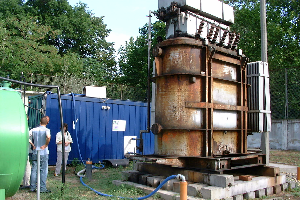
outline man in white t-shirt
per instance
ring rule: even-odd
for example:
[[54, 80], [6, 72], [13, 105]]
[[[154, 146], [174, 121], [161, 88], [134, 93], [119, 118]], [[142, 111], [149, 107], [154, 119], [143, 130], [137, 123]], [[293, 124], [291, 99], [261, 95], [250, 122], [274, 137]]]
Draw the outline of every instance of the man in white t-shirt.
[[32, 165], [30, 181], [30, 191], [34, 192], [35, 190], [36, 192], [37, 182], [37, 151], [40, 151], [40, 192], [45, 193], [52, 192], [46, 188], [46, 183], [48, 172], [48, 162], [49, 154], [48, 145], [50, 141], [51, 137], [50, 133], [50, 129], [46, 128], [46, 126], [49, 122], [47, 117], [46, 116], [40, 119], [40, 126], [32, 129], [31, 128], [29, 135], [32, 135], [33, 150], [32, 155]]

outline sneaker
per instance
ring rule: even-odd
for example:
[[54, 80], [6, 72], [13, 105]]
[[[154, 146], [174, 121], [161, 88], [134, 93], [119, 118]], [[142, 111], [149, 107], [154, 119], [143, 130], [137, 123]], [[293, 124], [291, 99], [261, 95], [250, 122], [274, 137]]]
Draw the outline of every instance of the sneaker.
[[53, 173], [55, 174], [53, 175], [57, 177], [59, 175], [55, 173]]
[[41, 191], [41, 193], [51, 193], [51, 190], [44, 190], [46, 191]]
[[31, 190], [30, 188], [29, 192], [36, 192], [36, 190]]
[[29, 186], [20, 186], [19, 190], [20, 189], [29, 189], [31, 187]]

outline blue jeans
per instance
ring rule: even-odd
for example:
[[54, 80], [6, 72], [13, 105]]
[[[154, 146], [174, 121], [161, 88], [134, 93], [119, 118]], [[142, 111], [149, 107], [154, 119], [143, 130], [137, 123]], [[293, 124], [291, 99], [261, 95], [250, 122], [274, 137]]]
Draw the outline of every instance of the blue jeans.
[[[40, 155], [40, 192], [43, 192], [47, 190], [46, 186], [46, 182], [48, 173], [48, 155]], [[32, 157], [32, 165], [30, 181], [30, 190], [34, 191], [35, 189], [36, 191], [37, 183], [37, 154], [33, 154]]]

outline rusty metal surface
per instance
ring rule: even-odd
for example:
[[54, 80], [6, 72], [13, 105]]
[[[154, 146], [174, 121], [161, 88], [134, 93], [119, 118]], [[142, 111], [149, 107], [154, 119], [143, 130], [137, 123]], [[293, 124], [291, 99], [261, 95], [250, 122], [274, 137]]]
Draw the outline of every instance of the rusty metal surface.
[[200, 87], [201, 83], [200, 79], [196, 79], [196, 82], [192, 84], [189, 81], [189, 76], [185, 75], [180, 76], [167, 76], [161, 77], [156, 80], [156, 89], [157, 87], [156, 96], [156, 115], [155, 122], [161, 125], [165, 129], [199, 129], [203, 128], [203, 122], [204, 114], [203, 110], [199, 109], [189, 109], [185, 107], [185, 101], [192, 101], [199, 102], [202, 98], [202, 92]]
[[[154, 162], [158, 166], [170, 166], [175, 168], [188, 169], [193, 169], [199, 171], [211, 171], [218, 172], [227, 171], [245, 168], [257, 166], [264, 166], [265, 154], [233, 154], [231, 155], [226, 155], [214, 157], [196, 157], [198, 156], [191, 157], [187, 156], [183, 157], [172, 157], [164, 156], [166, 157], [161, 156], [157, 157], [153, 154], [151, 157], [143, 156], [151, 160], [152, 158]], [[135, 157], [132, 158], [135, 159]]]
[[[207, 45], [203, 41], [190, 38], [173, 38], [159, 43], [155, 52], [156, 72], [154, 79], [156, 84], [155, 123], [153, 129], [156, 135], [155, 144], [155, 154], [168, 156], [173, 155], [177, 156], [200, 157], [212, 157], [218, 155], [224, 155], [242, 153], [247, 153], [247, 103], [245, 66], [247, 61], [244, 57], [240, 56], [238, 52], [211, 44]], [[218, 165], [230, 166], [230, 163], [216, 163], [216, 161], [211, 161], [209, 165], [215, 169]]]
[[201, 68], [200, 70], [202, 58], [201, 57], [202, 49], [189, 46], [173, 46], [172, 48], [168, 48], [163, 51], [162, 68], [161, 73], [162, 71], [162, 75], [177, 74], [200, 74], [201, 72]]
[[168, 130], [162, 130], [162, 132], [161, 133], [157, 135], [157, 139], [156, 154], [162, 155], [166, 155], [187, 156], [201, 156], [203, 151], [203, 135], [202, 131], [184, 130], [166, 129]]
[[213, 151], [214, 155], [224, 155], [228, 154], [226, 152], [234, 153], [238, 153], [239, 148], [238, 132], [236, 131], [214, 131], [213, 138], [214, 145], [213, 146]]
[[[223, 62], [219, 62], [215, 61], [212, 63], [212, 67], [211, 67], [214, 78], [218, 78], [226, 80], [236, 81], [237, 79], [237, 65], [232, 65], [234, 64]], [[225, 56], [221, 57], [225, 60], [226, 60], [226, 57]], [[215, 54], [215, 56], [219, 55], [220, 54]]]

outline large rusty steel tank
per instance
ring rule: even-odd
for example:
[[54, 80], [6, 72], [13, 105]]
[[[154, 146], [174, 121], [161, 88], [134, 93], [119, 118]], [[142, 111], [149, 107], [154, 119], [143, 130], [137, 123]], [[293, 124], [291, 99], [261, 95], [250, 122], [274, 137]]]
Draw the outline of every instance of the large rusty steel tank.
[[247, 58], [238, 50], [218, 45], [215, 43], [207, 43], [207, 40], [203, 40], [187, 37], [176, 37], [160, 42], [155, 50], [155, 74], [154, 81], [156, 85], [155, 100], [155, 123], [152, 127], [152, 130], [155, 135], [155, 154], [163, 156], [192, 157], [211, 157], [231, 155], [242, 155], [247, 153], [247, 94], [246, 71]]

